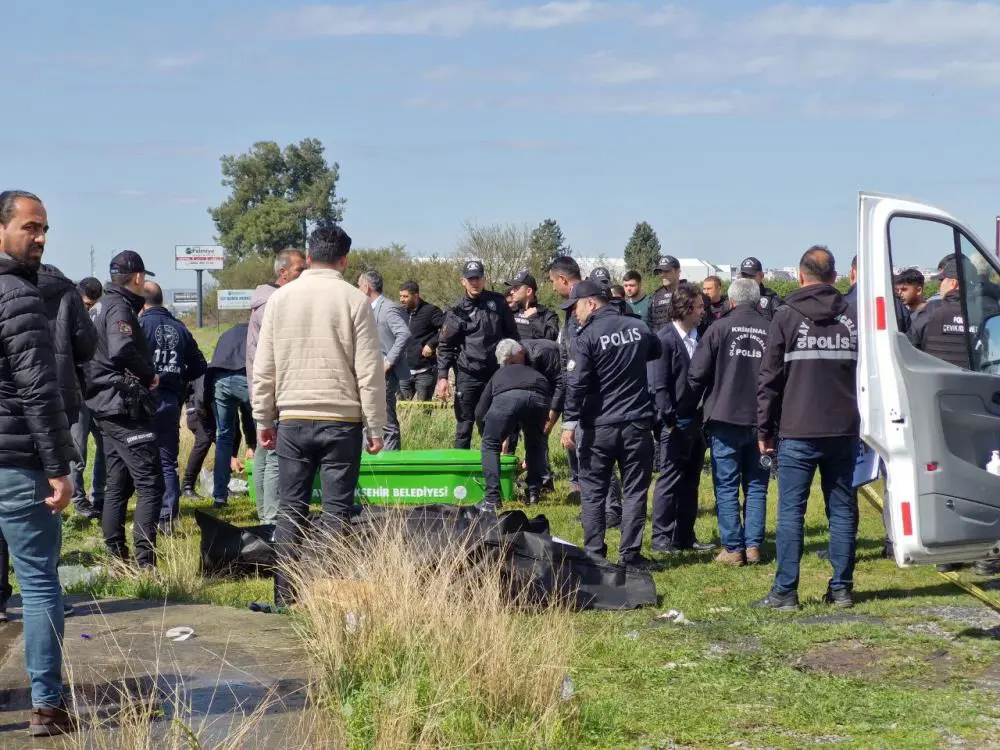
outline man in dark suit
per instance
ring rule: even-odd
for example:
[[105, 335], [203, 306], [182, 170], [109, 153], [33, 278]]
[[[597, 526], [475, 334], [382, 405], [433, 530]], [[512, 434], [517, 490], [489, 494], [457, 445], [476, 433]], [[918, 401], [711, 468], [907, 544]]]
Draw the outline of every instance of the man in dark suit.
[[384, 281], [380, 273], [374, 270], [369, 270], [359, 276], [358, 288], [369, 299], [377, 326], [384, 364], [386, 381], [386, 423], [383, 433], [385, 451], [397, 451], [401, 449], [401, 436], [396, 407], [400, 382], [409, 380], [410, 372], [406, 356], [406, 346], [411, 337], [410, 329], [401, 306], [383, 296]]
[[663, 553], [673, 553], [683, 550], [705, 551], [713, 549], [715, 545], [698, 543], [694, 530], [698, 504], [698, 490], [705, 454], [700, 409], [688, 384], [688, 369], [697, 344], [698, 328], [704, 313], [704, 297], [695, 286], [682, 282], [674, 292], [669, 303], [670, 323], [658, 330], [662, 353], [653, 367], [653, 392], [660, 425], [660, 473], [654, 488], [652, 550]]

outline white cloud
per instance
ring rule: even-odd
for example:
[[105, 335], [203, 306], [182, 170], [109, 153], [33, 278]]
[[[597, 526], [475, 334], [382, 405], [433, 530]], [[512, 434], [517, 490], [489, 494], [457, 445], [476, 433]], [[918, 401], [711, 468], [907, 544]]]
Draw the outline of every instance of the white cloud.
[[204, 59], [202, 54], [193, 54], [165, 56], [157, 58], [153, 61], [153, 66], [156, 70], [163, 71], [167, 71], [181, 69], [196, 65]]

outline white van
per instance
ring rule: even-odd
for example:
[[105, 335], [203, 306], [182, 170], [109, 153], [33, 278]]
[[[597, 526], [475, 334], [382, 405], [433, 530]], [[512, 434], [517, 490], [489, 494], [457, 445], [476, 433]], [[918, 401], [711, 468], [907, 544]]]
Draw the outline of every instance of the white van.
[[[913, 201], [862, 192], [859, 207], [858, 272], [859, 363], [857, 376], [862, 439], [882, 457], [887, 471], [886, 501], [893, 534], [895, 559], [899, 566], [967, 562], [1000, 555], [1000, 478], [985, 470], [994, 450], [1000, 449], [1000, 373], [1000, 339], [1000, 315], [984, 315], [981, 295], [966, 293], [978, 280], [960, 278], [972, 372], [963, 370], [917, 350], [899, 330], [893, 306], [893, 269], [910, 265], [907, 254], [921, 244], [925, 257], [934, 252], [934, 262], [951, 252], [965, 256], [980, 273], [979, 283], [1000, 281], [1000, 262], [965, 224], [942, 210]], [[968, 264], [958, 264], [963, 274], [968, 272]]]

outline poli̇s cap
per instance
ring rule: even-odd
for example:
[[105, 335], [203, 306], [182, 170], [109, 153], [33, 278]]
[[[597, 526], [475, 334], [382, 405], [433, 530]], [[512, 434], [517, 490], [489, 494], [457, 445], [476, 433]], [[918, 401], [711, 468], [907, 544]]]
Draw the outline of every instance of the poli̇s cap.
[[469, 260], [464, 265], [462, 274], [464, 279], [481, 278], [484, 276], [484, 266], [479, 260]]
[[754, 257], [747, 257], [741, 262], [740, 269], [741, 276], [750, 277], [755, 277], [758, 273], [762, 273], [763, 269], [761, 261]]
[[146, 269], [142, 257], [134, 251], [130, 250], [124, 250], [115, 255], [111, 261], [110, 266], [110, 275], [126, 275], [138, 273], [144, 273], [149, 277], [155, 277], [154, 273]]
[[659, 272], [676, 269], [679, 270], [680, 266], [678, 259], [671, 255], [663, 255], [658, 259], [658, 263], [655, 270]]
[[939, 273], [933, 277], [938, 280], [951, 279], [960, 280], [959, 273], [959, 261], [962, 265], [962, 273], [967, 281], [975, 281], [978, 277], [978, 271], [969, 259], [965, 255], [956, 256], [954, 253], [944, 257], [939, 265], [940, 269]]
[[537, 283], [535, 279], [528, 269], [521, 269], [507, 284], [511, 289], [525, 285], [529, 286], [532, 290], [537, 291]]
[[566, 302], [561, 305], [562, 309], [567, 310], [571, 309], [579, 300], [591, 297], [599, 297], [606, 300], [610, 297], [607, 287], [599, 282], [591, 280], [583, 280], [576, 285], [572, 290], [570, 296]]
[[604, 267], [596, 267], [591, 272], [589, 276], [590, 280], [598, 282], [606, 285], [611, 283], [611, 276], [609, 270]]

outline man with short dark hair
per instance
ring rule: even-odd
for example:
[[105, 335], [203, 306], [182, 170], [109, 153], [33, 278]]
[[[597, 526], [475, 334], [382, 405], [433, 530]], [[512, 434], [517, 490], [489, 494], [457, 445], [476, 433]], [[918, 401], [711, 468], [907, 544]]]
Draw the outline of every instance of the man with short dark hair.
[[68, 506], [73, 490], [68, 476], [74, 449], [59, 384], [53, 344], [43, 301], [36, 286], [48, 229], [47, 213], [39, 197], [23, 191], [0, 192], [0, 387], [5, 395], [0, 401], [0, 528], [7, 543], [22, 595], [25, 661], [31, 685], [31, 714], [29, 733], [33, 736], [51, 736], [74, 731], [77, 725], [66, 709], [61, 674], [64, 619], [58, 569], [61, 538], [60, 512]]
[[179, 515], [180, 507], [180, 481], [178, 475], [178, 464], [181, 406], [190, 383], [203, 376], [208, 368], [205, 358], [187, 327], [165, 308], [162, 288], [156, 282], [146, 281], [144, 287], [145, 304], [140, 322], [153, 356], [154, 367], [158, 378], [158, 386], [152, 391], [158, 404], [154, 419], [154, 427], [165, 487], [157, 530], [167, 536], [172, 535]]
[[661, 287], [650, 295], [645, 319], [652, 333], [658, 333], [661, 329], [670, 324], [670, 300], [680, 281], [680, 263], [676, 257], [669, 255], [664, 255], [659, 258], [656, 269], [661, 279]]
[[716, 321], [728, 312], [730, 308], [727, 297], [723, 292], [721, 277], [712, 275], [705, 278], [702, 282], [702, 292], [707, 299], [706, 311], [711, 321]]
[[411, 338], [411, 334], [401, 306], [383, 295], [384, 280], [381, 274], [373, 268], [359, 275], [358, 288], [368, 299], [374, 314], [383, 356], [386, 381], [386, 422], [384, 432], [384, 451], [397, 451], [401, 449], [401, 434], [396, 407], [399, 384], [410, 376], [406, 355], [406, 348]]
[[140, 255], [129, 249], [115, 255], [110, 264], [111, 283], [106, 285], [101, 312], [97, 319], [98, 349], [94, 357], [86, 366], [86, 404], [100, 426], [106, 453], [108, 481], [102, 520], [105, 543], [110, 553], [125, 561], [129, 556], [125, 535], [125, 525], [128, 501], [135, 491], [138, 495], [133, 527], [136, 561], [141, 567], [154, 568], [157, 527], [165, 489], [154, 423], [157, 402], [151, 392], [159, 383], [149, 346], [137, 316], [146, 301], [142, 295], [148, 272]]
[[670, 555], [683, 550], [707, 551], [714, 548], [713, 544], [699, 542], [694, 534], [698, 507], [698, 492], [705, 451], [702, 435], [702, 417], [698, 401], [693, 396], [688, 383], [689, 367], [698, 343], [698, 327], [704, 313], [704, 297], [694, 285], [682, 282], [672, 294], [669, 306], [671, 325], [662, 328], [658, 334], [661, 353], [653, 368], [652, 387], [659, 423], [659, 475], [654, 486], [652, 550]]
[[343, 279], [352, 240], [340, 226], [334, 225], [314, 229], [309, 242], [309, 267], [294, 284], [275, 291], [266, 307], [254, 366], [253, 413], [259, 428], [259, 444], [279, 454], [279, 514], [274, 540], [278, 559], [275, 575], [275, 603], [280, 609], [293, 603], [296, 595], [286, 572], [298, 557], [308, 520], [314, 477], [319, 472], [322, 490], [321, 528], [335, 536], [347, 532], [360, 470], [362, 446], [372, 455], [382, 450], [386, 403], [384, 359], [371, 306], [363, 294]]
[[444, 319], [444, 313], [436, 306], [422, 299], [418, 282], [410, 280], [400, 285], [399, 294], [399, 301], [405, 312], [411, 335], [406, 346], [406, 356], [410, 377], [400, 382], [400, 393], [405, 400], [432, 401], [436, 380], [436, 361], [434, 356], [439, 340], [440, 332]]
[[[260, 285], [255, 289], [251, 301], [251, 315], [247, 331], [246, 354], [246, 366], [248, 389], [248, 395], [252, 400], [253, 367], [260, 330], [267, 302], [275, 291], [298, 278], [306, 268], [306, 251], [296, 248], [287, 248], [276, 255], [274, 266], [275, 280], [271, 283]], [[258, 443], [253, 456], [253, 472], [254, 492], [258, 518], [263, 524], [274, 524], [277, 518], [278, 456]]]
[[765, 275], [761, 260], [751, 256], [744, 259], [740, 265], [740, 277], [754, 280], [758, 284], [760, 292], [759, 308], [762, 315], [769, 321], [773, 318], [774, 313], [783, 303], [782, 298], [772, 289], [764, 285]]
[[622, 276], [622, 284], [625, 294], [625, 298], [632, 309], [633, 313], [641, 319], [645, 321], [648, 315], [649, 300], [647, 295], [643, 294], [642, 289], [642, 275], [637, 271], [633, 270], [629, 270]]
[[103, 286], [97, 278], [93, 277], [86, 277], [78, 282], [77, 288], [81, 296], [84, 307], [90, 315], [92, 320], [100, 313], [100, 300], [103, 295]]
[[560, 326], [558, 316], [555, 311], [548, 308], [537, 301], [537, 282], [528, 269], [521, 269], [508, 284], [513, 302], [514, 321], [517, 326], [521, 341], [533, 339], [548, 339], [554, 341], [558, 338]]
[[797, 610], [800, 560], [803, 552], [804, 516], [814, 476], [818, 468], [830, 526], [828, 558], [834, 570], [824, 600], [840, 607], [851, 607], [858, 518], [857, 496], [853, 481], [859, 430], [856, 375], [858, 336], [854, 310], [832, 284], [837, 279], [834, 257], [826, 247], [814, 246], [803, 255], [799, 265], [800, 288], [789, 294], [783, 306], [775, 312], [759, 374], [757, 402], [758, 443], [761, 453], [777, 458], [779, 501], [777, 536], [777, 573], [769, 594], [751, 606], [784, 610]]
[[454, 407], [456, 419], [455, 448], [466, 449], [470, 447], [476, 407], [488, 381], [496, 370], [495, 347], [504, 338], [520, 339], [512, 313], [502, 295], [485, 289], [484, 266], [479, 260], [468, 260], [463, 264], [461, 281], [466, 294], [446, 312], [438, 349], [438, 377], [436, 395], [443, 400], [447, 400], [451, 392], [448, 376], [451, 370], [455, 370], [455, 396]]
[[[845, 300], [854, 312], [855, 319], [857, 316], [858, 305], [857, 290], [857, 256], [853, 256], [849, 276], [850, 285], [848, 290], [843, 296]], [[912, 322], [910, 310], [896, 295], [893, 299], [897, 324], [900, 332], [906, 334], [909, 332]]]
[[[549, 281], [554, 292], [565, 300], [569, 300], [573, 288], [582, 281], [581, 271], [575, 259], [569, 256], [558, 256], [550, 262], [548, 269]], [[565, 319], [557, 340], [559, 344], [565, 373], [572, 356], [573, 344], [579, 324], [574, 315], [573, 306], [565, 309]], [[579, 502], [581, 497], [581, 488], [579, 482], [577, 451], [573, 449], [567, 451], [570, 487], [569, 500]], [[553, 425], [547, 425], [550, 431]]]

